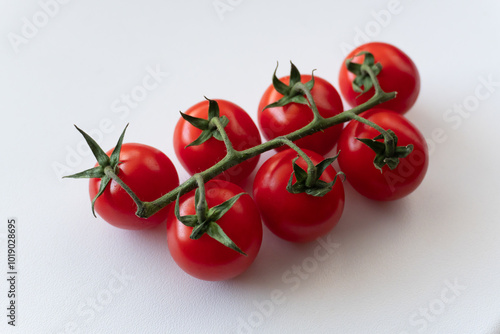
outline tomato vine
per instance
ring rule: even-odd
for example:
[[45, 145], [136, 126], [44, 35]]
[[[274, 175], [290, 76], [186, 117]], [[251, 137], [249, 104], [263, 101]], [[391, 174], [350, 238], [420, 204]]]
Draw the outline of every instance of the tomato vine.
[[[339, 124], [349, 121], [355, 117], [352, 115], [358, 115], [372, 108], [377, 105], [390, 100], [396, 96], [396, 92], [385, 92], [378, 83], [376, 73], [373, 72], [370, 64], [361, 64], [361, 70], [365, 71], [370, 77], [373, 82], [375, 93], [367, 102], [329, 118], [325, 118], [320, 115], [308, 87], [299, 80], [291, 86], [290, 95], [300, 97], [306, 97], [303, 102], [308, 104], [314, 115], [313, 120], [306, 126], [287, 135], [275, 138], [261, 144], [245, 150], [239, 151], [234, 148], [225, 133], [223, 125], [218, 117], [214, 117], [210, 121], [217, 129], [220, 133], [227, 150], [226, 156], [216, 164], [202, 172], [198, 173], [200, 178], [205, 182], [234, 166], [246, 160], [261, 154], [265, 152], [287, 144], [287, 141], [293, 141], [333, 126]], [[178, 195], [182, 195], [196, 188], [197, 184], [196, 177], [193, 176], [170, 192], [159, 198], [153, 201], [148, 202], [138, 201], [136, 202], [138, 209], [136, 214], [140, 217], [145, 218], [149, 217], [165, 206], [175, 201]], [[294, 67], [292, 63], [292, 75], [294, 75]], [[274, 82], [276, 79], [276, 71], [273, 77]], [[298, 102], [297, 98], [290, 102]]]
[[[320, 179], [324, 170], [338, 157], [327, 158], [315, 164], [301, 148], [294, 142], [300, 139], [342, 123], [353, 120], [373, 128], [378, 135], [373, 138], [355, 138], [376, 152], [373, 165], [380, 170], [386, 165], [392, 170], [398, 166], [400, 160], [410, 154], [413, 149], [413, 145], [397, 146], [398, 138], [394, 132], [360, 116], [364, 112], [396, 97], [396, 92], [387, 92], [383, 90], [377, 78], [382, 69], [382, 65], [374, 61], [373, 55], [366, 51], [346, 60], [346, 68], [357, 76], [352, 85], [354, 90], [362, 94], [373, 88], [374, 93], [367, 101], [352, 108], [329, 117], [322, 116], [311, 93], [315, 83], [314, 70], [307, 82], [302, 82], [300, 73], [292, 62], [288, 85], [276, 77], [278, 65], [274, 71], [272, 80], [274, 89], [283, 96], [279, 100], [268, 105], [264, 108], [282, 107], [292, 103], [307, 105], [313, 114], [312, 120], [306, 125], [285, 135], [278, 136], [258, 145], [240, 150], [235, 148], [226, 129], [229, 123], [228, 117], [220, 115], [217, 101], [208, 99], [208, 119], [195, 117], [181, 112], [182, 120], [201, 131], [200, 135], [185, 147], [200, 145], [213, 138], [223, 143], [226, 151], [224, 157], [210, 167], [195, 174], [183, 183], [160, 197], [149, 201], [142, 200], [119, 176], [119, 155], [126, 127], [123, 131], [112, 154], [108, 157], [93, 139], [82, 130], [76, 127], [84, 137], [99, 163], [96, 167], [67, 177], [78, 178], [101, 178], [100, 189], [92, 200], [92, 211], [98, 197], [102, 195], [111, 180], [115, 181], [130, 197], [137, 208], [135, 215], [139, 218], [147, 219], [176, 200], [175, 217], [184, 225], [193, 228], [191, 239], [199, 239], [203, 234], [207, 234], [215, 240], [241, 254], [245, 254], [220, 228], [216, 221], [225, 214], [238, 199], [240, 194], [213, 208], [208, 208], [204, 193], [204, 184], [231, 168], [264, 152], [284, 146], [288, 146], [298, 154], [292, 162], [292, 173], [285, 190], [292, 194], [305, 193], [312, 196], [323, 197], [332, 190], [338, 175], [344, 175], [341, 171], [329, 182]], [[180, 216], [179, 209], [180, 197], [190, 192], [195, 189], [196, 215]], [[300, 156], [306, 164], [307, 172], [295, 163]], [[364, 61], [360, 64], [352, 62], [354, 58], [364, 54]], [[295, 176], [296, 182], [292, 183]]]
[[[234, 148], [224, 129], [225, 125], [218, 116], [210, 118], [204, 125], [208, 129], [216, 130], [218, 136], [224, 143], [227, 151], [226, 156], [213, 166], [201, 172], [194, 175], [174, 189], [153, 201], [141, 201], [128, 186], [122, 182], [118, 182], [131, 197], [137, 206], [136, 215], [141, 218], [148, 218], [181, 196], [198, 187], [200, 180], [206, 182], [232, 167], [244, 161], [268, 151], [292, 142], [301, 138], [353, 119], [362, 121], [378, 129], [386, 140], [386, 145], [391, 145], [392, 137], [376, 124], [372, 124], [358, 115], [380, 104], [396, 97], [396, 92], [385, 92], [378, 83], [377, 74], [373, 71], [371, 63], [362, 63], [358, 69], [369, 75], [376, 93], [367, 101], [360, 105], [331, 117], [325, 118], [321, 116], [315, 104], [310, 91], [314, 82], [314, 74], [312, 75], [311, 84], [300, 82], [300, 74], [293, 63], [291, 73], [291, 85], [287, 89], [287, 100], [282, 103], [300, 103], [309, 105], [314, 116], [312, 121], [305, 126], [287, 135], [278, 137], [251, 148], [239, 151]], [[119, 176], [111, 168], [107, 168], [104, 173], [109, 179], [119, 180]], [[86, 133], [84, 136], [90, 147], [95, 147], [97, 144]], [[273, 77], [273, 84], [282, 86], [278, 82], [275, 69]], [[209, 100], [212, 106], [214, 101]], [[120, 138], [123, 139], [123, 132]]]

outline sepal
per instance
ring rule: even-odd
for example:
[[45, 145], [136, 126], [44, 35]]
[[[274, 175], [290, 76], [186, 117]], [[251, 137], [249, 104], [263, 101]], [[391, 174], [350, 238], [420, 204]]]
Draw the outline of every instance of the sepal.
[[[263, 110], [274, 107], [281, 107], [291, 103], [305, 104], [308, 105], [309, 103], [308, 101], [301, 92], [297, 90], [293, 90], [294, 84], [301, 82], [301, 75], [299, 71], [295, 65], [291, 61], [291, 67], [289, 85], [285, 84], [284, 82], [280, 81], [276, 75], [278, 64], [277, 65], [274, 72], [272, 82], [273, 82], [273, 86], [279, 93], [283, 95], [281, 99], [273, 103], [266, 106]], [[304, 84], [310, 91], [313, 88], [314, 84], [314, 71], [313, 71], [311, 80]]]
[[398, 165], [401, 158], [405, 158], [412, 152], [413, 148], [412, 144], [405, 146], [397, 146], [398, 139], [395, 133], [391, 129], [386, 131], [392, 138], [392, 144], [384, 142], [378, 141], [384, 138], [383, 135], [379, 135], [372, 139], [366, 138], [355, 138], [360, 141], [374, 151], [376, 155], [373, 162], [375, 167], [382, 172], [382, 168], [386, 165], [393, 171]]
[[97, 142], [86, 133], [75, 125], [75, 128], [82, 134], [98, 162], [98, 166], [72, 175], [64, 176], [64, 178], [100, 178], [101, 180], [99, 190], [98, 192], [91, 202], [91, 206], [93, 215], [96, 216], [95, 211], [95, 203], [98, 197], [102, 195], [111, 179], [105, 172], [105, 168], [110, 168], [116, 173], [118, 170], [119, 158], [124, 136], [128, 125], [128, 123], [122, 132], [116, 145], [113, 151], [109, 157], [108, 156], [97, 143]]
[[[339, 176], [344, 176], [344, 173], [338, 172], [331, 182], [326, 182], [319, 179], [328, 166], [336, 160], [338, 156], [338, 153], [336, 156], [329, 158], [323, 160], [315, 166], [314, 180], [308, 184], [309, 173], [313, 171], [306, 171], [296, 164], [298, 157], [292, 161], [293, 166], [293, 170], [286, 188], [289, 192], [294, 194], [303, 193], [313, 196], [322, 197], [332, 190], [335, 183]], [[293, 183], [294, 174], [296, 179], [296, 183]]]
[[[363, 51], [351, 58], [346, 59], [346, 66], [349, 71], [356, 75], [356, 76], [352, 83], [353, 90], [361, 95], [365, 93], [370, 90], [373, 86], [373, 82], [371, 78], [367, 72], [362, 69], [363, 65], [370, 67], [376, 76], [381, 72], [383, 66], [379, 63], [375, 63], [374, 55], [366, 51]], [[356, 57], [360, 56], [364, 54], [364, 59], [363, 64], [359, 64], [351, 61]]]
[[223, 140], [222, 136], [217, 128], [211, 120], [215, 118], [218, 118], [224, 129], [230, 121], [226, 116], [220, 116], [220, 113], [218, 104], [215, 100], [211, 100], [205, 97], [205, 99], [209, 101], [208, 119], [204, 119], [196, 117], [180, 112], [182, 118], [198, 129], [202, 130], [202, 131], [198, 138], [186, 146], [187, 147], [200, 145], [207, 141], [212, 137], [220, 141], [224, 141]]
[[[240, 249], [225, 233], [221, 227], [216, 222], [224, 216], [244, 193], [237, 194], [219, 205], [209, 208], [204, 194], [201, 193], [198, 187], [195, 192], [195, 203], [197, 214], [181, 216], [179, 207], [180, 193], [177, 197], [175, 205], [175, 215], [178, 220], [185, 225], [193, 228], [190, 237], [191, 239], [196, 240], [205, 234], [208, 235], [225, 246], [234, 250], [241, 254], [246, 256], [247, 254]], [[203, 210], [204, 212], [200, 214], [199, 210]]]

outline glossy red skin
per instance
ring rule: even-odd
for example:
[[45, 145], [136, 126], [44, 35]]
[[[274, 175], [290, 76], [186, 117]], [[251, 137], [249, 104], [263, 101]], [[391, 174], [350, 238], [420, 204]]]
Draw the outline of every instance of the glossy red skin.
[[[264, 107], [281, 99], [283, 96], [275, 90], [272, 85], [267, 88], [260, 101], [258, 113], [258, 122], [264, 136], [268, 140], [284, 135], [288, 134], [305, 126], [313, 120], [313, 114], [310, 108], [306, 105], [294, 103], [281, 107], [268, 108], [263, 111]], [[315, 83], [311, 91], [311, 93], [321, 116], [326, 118], [331, 117], [343, 112], [343, 106], [341, 98], [336, 89], [327, 81], [319, 77], [315, 76]], [[300, 139], [295, 142], [299, 147], [312, 150], [322, 155], [324, 155], [331, 151], [337, 142], [343, 126], [340, 124]], [[311, 79], [311, 75], [301, 75], [301, 82], [306, 83]], [[289, 85], [289, 76], [279, 79]], [[288, 147], [285, 146], [277, 148], [277, 151], [282, 151]]]
[[398, 146], [405, 146], [413, 143], [414, 148], [410, 155], [400, 161], [399, 165], [393, 171], [386, 166], [382, 167], [383, 173], [374, 167], [373, 162], [376, 154], [367, 146], [354, 138], [374, 138], [381, 133], [371, 127], [352, 120], [344, 129], [340, 138], [338, 146], [340, 153], [338, 160], [341, 170], [345, 173], [347, 181], [361, 194], [371, 199], [383, 201], [397, 200], [406, 196], [415, 190], [421, 183], [426, 173], [428, 166], [428, 152], [427, 145], [423, 136], [415, 126], [403, 116], [387, 109], [378, 108], [367, 111], [361, 115], [385, 129], [393, 130], [398, 138]]
[[[294, 242], [309, 242], [330, 232], [337, 224], [342, 214], [344, 206], [344, 189], [340, 178], [338, 178], [332, 190], [323, 197], [315, 197], [304, 193], [296, 194], [289, 193], [286, 189], [287, 184], [293, 169], [292, 162], [298, 155], [295, 151], [288, 149], [277, 154], [268, 159], [260, 168], [255, 177], [253, 188], [254, 199], [258, 206], [263, 220], [267, 227], [276, 235], [283, 239]], [[334, 179], [336, 172], [333, 167], [329, 166], [320, 178], [329, 183]], [[309, 150], [303, 150], [316, 165], [324, 159], [321, 155]], [[307, 163], [300, 157], [297, 162], [300, 167], [307, 171]]]
[[[186, 226], [176, 219], [174, 208], [171, 209], [167, 224], [167, 232], [168, 246], [171, 254], [176, 263], [187, 273], [196, 278], [209, 281], [219, 281], [233, 278], [243, 273], [254, 261], [259, 251], [262, 241], [262, 222], [257, 208], [250, 195], [246, 194], [240, 197], [233, 206], [217, 223], [223, 230], [247, 256], [241, 254], [223, 245], [206, 234], [197, 240], [189, 239], [193, 228]], [[220, 180], [212, 180], [205, 184], [207, 202], [209, 207], [215, 206], [245, 191], [235, 184]], [[180, 216], [196, 214], [195, 207], [194, 190], [180, 198]]]
[[[225, 157], [227, 151], [223, 142], [213, 138], [200, 145], [187, 147], [186, 146], [198, 138], [202, 131], [196, 128], [182, 118], [180, 118], [175, 128], [174, 135], [174, 149], [179, 160], [188, 173], [192, 175], [196, 173], [204, 171], [218, 162]], [[242, 108], [231, 102], [217, 99], [221, 116], [225, 116], [230, 120], [225, 130], [235, 149], [242, 150], [261, 144], [261, 138], [257, 127], [251, 118]], [[254, 169], [258, 162], [259, 156], [247, 160], [229, 169], [216, 178], [236, 183], [240, 183], [246, 179]], [[207, 119], [209, 102], [203, 101], [186, 110], [186, 114], [200, 118]]]
[[[420, 88], [420, 78], [418, 70], [413, 61], [401, 50], [389, 44], [377, 42], [372, 42], [360, 46], [353, 50], [346, 58], [351, 58], [363, 51], [367, 51], [373, 54], [376, 63], [379, 62], [383, 67], [381, 72], [377, 77], [382, 88], [386, 92], [397, 91], [397, 97], [384, 103], [379, 106], [402, 114], [406, 113], [414, 104], [419, 94]], [[344, 59], [339, 74], [339, 86], [343, 97], [352, 107], [357, 106], [369, 100], [374, 94], [374, 88], [361, 95], [353, 90], [352, 85], [355, 75], [347, 70]], [[354, 62], [359, 63], [363, 62], [364, 56], [354, 57]]]
[[[179, 185], [179, 180], [175, 167], [167, 156], [157, 149], [146, 145], [134, 143], [124, 143], [121, 148], [119, 170], [117, 174], [142, 201], [152, 201], [162, 196]], [[164, 208], [152, 216], [146, 219], [140, 218], [135, 215], [137, 207], [131, 197], [115, 181], [111, 180], [103, 194], [95, 201], [95, 210], [97, 214], [110, 224], [123, 229], [136, 230], [150, 228], [165, 222], [168, 215], [169, 207]], [[89, 181], [90, 198], [93, 199], [99, 190], [101, 179], [94, 178]], [[106, 153], [111, 156], [112, 149]]]

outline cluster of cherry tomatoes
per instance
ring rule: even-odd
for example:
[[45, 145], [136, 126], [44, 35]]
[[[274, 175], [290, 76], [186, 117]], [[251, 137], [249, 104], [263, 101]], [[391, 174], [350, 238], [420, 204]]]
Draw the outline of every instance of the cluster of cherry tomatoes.
[[[276, 149], [277, 153], [261, 165], [253, 181], [253, 194], [242, 194], [216, 221], [221, 230], [210, 230], [196, 239], [192, 238], [193, 227], [181, 221], [178, 216], [197, 216], [196, 205], [199, 197], [194, 190], [182, 196], [176, 204], [171, 203], [146, 220], [136, 216], [137, 205], [120, 185], [113, 180], [102, 190], [100, 178], [91, 178], [90, 195], [92, 199], [101, 192], [95, 203], [95, 210], [103, 219], [115, 226], [126, 229], [142, 229], [156, 226], [166, 221], [168, 246], [174, 261], [185, 271], [195, 277], [206, 280], [222, 280], [234, 277], [245, 271], [255, 259], [261, 246], [263, 230], [262, 221], [275, 235], [292, 242], [307, 242], [329, 233], [341, 218], [345, 199], [343, 184], [330, 164], [323, 166], [319, 181], [328, 183], [335, 181], [331, 190], [322, 196], [313, 196], [307, 193], [290, 193], [286, 186], [303, 176], [308, 166], [305, 160], [285, 145]], [[398, 139], [398, 145], [413, 145], [413, 151], [392, 170], [385, 166], [380, 170], [374, 167], [375, 151], [356, 138], [376, 138], [380, 133], [376, 129], [356, 121], [337, 125], [294, 141], [316, 166], [326, 157], [339, 152], [338, 163], [347, 180], [357, 192], [373, 200], [394, 200], [409, 195], [421, 182], [428, 166], [428, 154], [424, 138], [417, 128], [403, 116], [413, 105], [419, 93], [420, 83], [418, 71], [411, 59], [396, 47], [383, 43], [369, 43], [356, 48], [348, 57], [355, 63], [362, 63], [365, 56], [361, 51], [369, 51], [382, 68], [377, 76], [379, 84], [386, 92], [397, 91], [397, 97], [360, 115], [385, 129], [393, 131]], [[216, 100], [220, 115], [228, 119], [224, 129], [235, 150], [244, 150], [261, 144], [261, 133], [267, 141], [305, 127], [314, 118], [310, 107], [305, 104], [295, 103], [263, 109], [283, 98], [282, 94], [272, 84], [262, 95], [257, 114], [258, 127], [243, 109], [230, 101]], [[156, 148], [141, 144], [125, 143], [121, 147], [117, 175], [143, 201], [153, 201], [179, 186], [178, 175], [170, 159]], [[176, 155], [184, 168], [192, 175], [208, 169], [226, 156], [226, 144], [216, 136], [200, 140], [203, 130], [195, 126], [182, 116], [176, 124], [173, 143]], [[240, 185], [246, 181], [258, 164], [258, 156], [236, 165], [205, 184], [206, 206], [214, 208], [244, 191]], [[314, 84], [311, 93], [320, 115], [326, 118], [341, 114], [345, 110], [340, 94], [328, 81], [314, 75]], [[353, 86], [356, 77], [343, 63], [339, 76], [340, 91], [345, 101], [353, 107], [366, 102], [374, 93], [373, 86], [361, 95]], [[199, 119], [208, 119], [209, 101], [203, 101], [188, 109], [184, 114]], [[210, 233], [225, 233], [245, 255], [239, 253], [211, 237]], [[301, 82], [305, 83], [311, 80], [311, 75], [301, 75]], [[279, 80], [286, 85], [291, 81], [288, 75]]]

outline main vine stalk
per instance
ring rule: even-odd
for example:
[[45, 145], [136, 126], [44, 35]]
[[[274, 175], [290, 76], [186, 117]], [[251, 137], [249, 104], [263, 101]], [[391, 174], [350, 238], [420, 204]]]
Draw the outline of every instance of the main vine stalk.
[[[217, 118], [212, 119], [213, 125], [217, 127], [226, 146], [227, 153], [225, 157], [217, 163], [204, 171], [194, 175], [176, 188], [156, 200], [148, 202], [140, 201], [134, 193], [128, 187], [124, 188], [131, 196], [137, 205], [137, 209], [136, 216], [143, 218], [148, 218], [163, 208], [177, 199], [178, 195], [182, 195], [196, 188], [202, 180], [206, 182], [232, 167], [244, 161], [268, 151], [276, 148], [317, 132], [353, 119], [365, 122], [367, 120], [357, 115], [368, 110], [379, 104], [392, 99], [396, 96], [396, 92], [385, 92], [380, 86], [375, 74], [370, 67], [363, 65], [364, 69], [374, 83], [375, 94], [367, 102], [329, 118], [325, 118], [320, 115], [309, 90], [304, 84], [298, 82], [291, 88], [306, 96], [308, 103], [312, 110], [314, 117], [310, 123], [302, 128], [284, 136], [278, 137], [261, 144], [245, 150], [239, 151], [234, 149], [226, 134], [224, 129]], [[385, 130], [368, 121], [370, 126], [377, 128], [387, 140], [393, 140], [385, 135]]]

